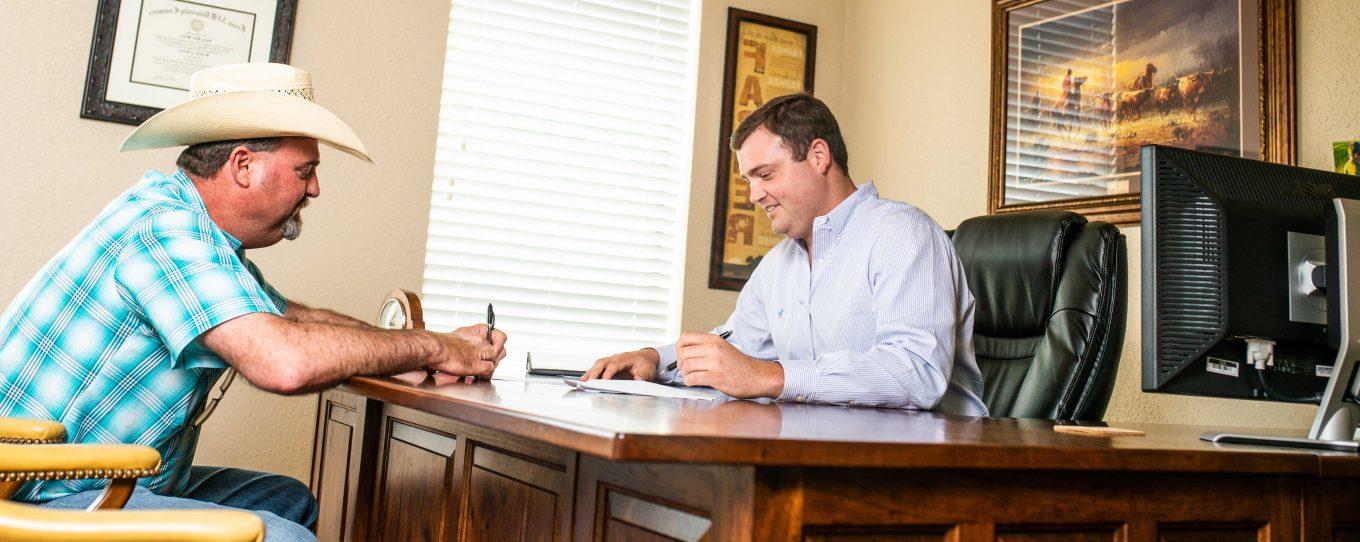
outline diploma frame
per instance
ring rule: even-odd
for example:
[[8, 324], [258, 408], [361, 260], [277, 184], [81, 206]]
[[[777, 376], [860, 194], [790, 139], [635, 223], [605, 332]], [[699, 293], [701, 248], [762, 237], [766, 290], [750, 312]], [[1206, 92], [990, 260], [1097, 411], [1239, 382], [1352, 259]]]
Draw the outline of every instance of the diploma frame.
[[[729, 7], [722, 98], [722, 111], [717, 166], [714, 216], [708, 285], [710, 289], [740, 290], [764, 253], [742, 265], [725, 263], [728, 236], [740, 237], [744, 233], [752, 244], [756, 244], [753, 232], [749, 231], [757, 225], [754, 208], [734, 211], [728, 195], [733, 192], [733, 183], [741, 183], [739, 175], [735, 175], [735, 155], [729, 148], [729, 138], [736, 125], [734, 121], [739, 97], [744, 85], [738, 79], [738, 71], [739, 57], [743, 50], [740, 38], [743, 25], [752, 24], [771, 28], [779, 31], [801, 35], [804, 39], [801, 91], [812, 93], [815, 73], [817, 26]], [[762, 97], [767, 101], [782, 94], [767, 93]], [[733, 230], [739, 227], [746, 228], [741, 231]], [[731, 220], [742, 217], [748, 220]]]
[[[128, 77], [130, 73], [111, 74], [122, 0], [99, 0], [93, 35], [80, 117], [134, 125], [138, 125], [163, 109], [155, 107], [112, 101], [107, 98], [110, 76]], [[287, 63], [290, 55], [292, 35], [295, 19], [297, 0], [276, 0], [275, 17], [271, 27], [255, 29], [270, 32], [268, 58], [270, 62]], [[211, 7], [232, 6], [234, 0], [210, 0]], [[125, 0], [140, 4], [145, 0]], [[189, 96], [186, 90], [185, 99]]]

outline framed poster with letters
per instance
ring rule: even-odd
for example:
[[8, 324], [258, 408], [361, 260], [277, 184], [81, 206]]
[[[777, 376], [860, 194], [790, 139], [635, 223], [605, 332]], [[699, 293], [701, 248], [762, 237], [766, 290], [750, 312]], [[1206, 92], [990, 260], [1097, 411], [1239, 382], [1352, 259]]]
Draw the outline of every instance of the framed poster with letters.
[[81, 117], [136, 125], [163, 109], [187, 100], [190, 76], [199, 69], [224, 64], [247, 62], [288, 62], [297, 0], [100, 0], [91, 47]]
[[1118, 224], [1136, 224], [1139, 218], [1139, 146], [1152, 143], [1290, 164], [1295, 162], [1295, 129], [1294, 0], [995, 0], [993, 14], [993, 53], [989, 209], [991, 213], [1040, 209], [1066, 209]]
[[749, 186], [738, 170], [736, 157], [728, 145], [730, 135], [737, 124], [757, 108], [775, 97], [813, 89], [817, 30], [815, 26], [729, 7], [721, 125], [720, 131], [709, 288], [740, 290], [765, 254], [782, 240], [782, 236], [773, 232], [767, 215], [749, 201]]

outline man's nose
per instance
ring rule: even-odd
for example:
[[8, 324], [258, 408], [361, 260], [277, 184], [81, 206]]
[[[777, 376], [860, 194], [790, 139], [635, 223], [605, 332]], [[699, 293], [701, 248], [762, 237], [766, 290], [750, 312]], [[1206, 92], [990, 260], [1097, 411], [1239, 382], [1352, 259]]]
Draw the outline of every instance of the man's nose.
[[317, 173], [313, 172], [312, 176], [307, 186], [307, 195], [312, 198], [319, 197], [320, 193], [319, 180], [319, 176]]
[[756, 204], [765, 197], [766, 193], [762, 188], [760, 188], [756, 182], [748, 182], [749, 190], [749, 194], [748, 199], [751, 204]]

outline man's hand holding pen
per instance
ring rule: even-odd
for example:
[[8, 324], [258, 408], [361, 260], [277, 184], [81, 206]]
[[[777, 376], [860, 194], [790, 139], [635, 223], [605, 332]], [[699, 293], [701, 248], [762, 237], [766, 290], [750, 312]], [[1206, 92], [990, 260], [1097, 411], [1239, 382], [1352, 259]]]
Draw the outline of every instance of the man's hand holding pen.
[[[778, 363], [752, 358], [742, 353], [726, 339], [731, 335], [731, 330], [718, 334], [691, 332], [682, 333], [676, 345], [678, 357], [677, 361], [668, 365], [666, 371], [679, 369], [686, 385], [693, 386], [709, 386], [736, 398], [778, 397], [783, 390], [784, 378], [783, 367]], [[652, 380], [658, 371], [659, 353], [652, 349], [644, 349], [636, 351], [626, 352], [599, 359], [587, 372], [581, 380], [621, 378]]]
[[684, 332], [676, 344], [678, 357], [677, 364], [687, 386], [709, 386], [736, 398], [777, 397], [783, 391], [784, 377], [783, 369], [780, 364], [747, 356], [721, 336], [708, 333]]
[[470, 383], [477, 378], [490, 379], [497, 365], [506, 355], [504, 347], [507, 337], [505, 333], [495, 329], [495, 316], [493, 306], [489, 303], [487, 309], [487, 323], [459, 328], [447, 335], [437, 335], [444, 344], [445, 360], [428, 365], [425, 369], [432, 378], [435, 372], [458, 375], [466, 375], [463, 380]]
[[459, 328], [446, 335], [440, 334], [443, 341], [447, 353], [446, 360], [429, 366], [429, 368], [448, 374], [461, 375], [468, 375], [467, 379], [478, 378], [489, 379], [494, 371], [496, 366], [506, 355], [504, 345], [507, 337], [505, 333], [485, 324], [476, 325]]
[[[650, 381], [657, 377], [657, 367], [660, 361], [659, 353], [650, 347], [638, 350], [613, 355], [597, 360], [595, 364], [582, 375], [581, 380], [585, 381], [593, 379], [628, 379]], [[667, 372], [677, 369], [677, 362], [672, 362], [663, 370]], [[727, 330], [718, 335], [722, 339], [726, 339], [731, 336], [732, 330]]]

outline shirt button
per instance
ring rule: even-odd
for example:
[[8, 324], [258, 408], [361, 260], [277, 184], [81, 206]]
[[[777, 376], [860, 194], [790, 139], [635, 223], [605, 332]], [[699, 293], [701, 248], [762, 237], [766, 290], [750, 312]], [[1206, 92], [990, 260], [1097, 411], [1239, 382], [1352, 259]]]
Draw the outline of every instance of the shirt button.
[[855, 405], [856, 404], [854, 400], [849, 400], [847, 404], [851, 406]]
[[800, 394], [801, 395], [796, 396], [795, 399], [798, 402], [804, 402], [805, 400], [805, 396]]

